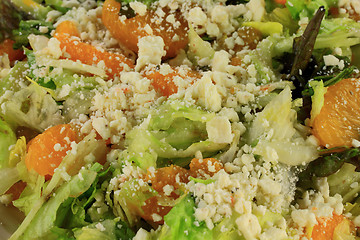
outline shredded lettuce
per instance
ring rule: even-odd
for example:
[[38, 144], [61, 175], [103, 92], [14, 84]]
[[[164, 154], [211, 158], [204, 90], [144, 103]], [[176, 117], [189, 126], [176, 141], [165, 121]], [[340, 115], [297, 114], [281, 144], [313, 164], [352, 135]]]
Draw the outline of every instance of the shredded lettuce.
[[179, 240], [183, 239], [189, 240], [212, 239], [212, 233], [210, 229], [206, 226], [204, 222], [199, 222], [196, 220], [194, 215], [195, 211], [195, 200], [189, 195], [185, 195], [170, 211], [164, 218], [165, 225], [162, 228], [159, 238], [159, 240], [172, 240]]
[[312, 81], [308, 83], [312, 88], [314, 92], [314, 94], [311, 98], [312, 102], [311, 115], [311, 123], [312, 123], [316, 116], [319, 114], [324, 103], [324, 96], [327, 90], [324, 86], [324, 85], [323, 81]]
[[81, 169], [79, 174], [74, 176], [70, 181], [65, 183], [61, 186], [59, 188], [48, 201], [46, 201], [36, 214], [27, 227], [21, 237], [23, 239], [37, 239], [41, 237], [45, 237], [49, 232], [57, 223], [58, 214], [63, 214], [63, 210], [58, 212], [59, 207], [69, 198], [77, 197], [87, 190], [91, 185], [96, 178], [97, 172], [91, 170]]
[[356, 168], [357, 167], [348, 163], [344, 163], [340, 170], [333, 174], [328, 177], [328, 181], [330, 192], [332, 195], [337, 194], [335, 193], [340, 194], [343, 198], [343, 202], [350, 202], [355, 199], [360, 191], [360, 186], [355, 187], [351, 187], [352, 183], [360, 181], [360, 173], [355, 171]]
[[215, 50], [210, 46], [212, 45], [208, 42], [203, 40], [195, 31], [191, 25], [190, 25], [188, 33], [189, 43], [189, 48], [187, 53], [190, 60], [195, 63], [199, 63], [200, 60], [204, 59], [208, 59], [208, 60], [212, 59], [215, 53]]
[[[142, 168], [146, 169], [151, 166], [167, 165], [172, 162], [178, 165], [184, 166], [188, 164], [197, 151], [201, 151], [205, 156], [213, 154], [220, 150], [225, 148], [229, 144], [222, 144], [211, 142], [207, 137], [206, 127], [205, 123], [213, 118], [216, 114], [206, 112], [192, 106], [187, 106], [176, 101], [168, 101], [161, 106], [152, 114], [148, 124], [144, 124], [131, 130], [126, 136], [126, 141], [127, 149], [120, 154], [119, 158], [120, 162], [127, 161], [132, 161]], [[193, 132], [188, 133], [189, 129]]]
[[[292, 106], [291, 90], [287, 86], [283, 91], [270, 102], [256, 117], [248, 130], [248, 142], [252, 144], [255, 143], [254, 153], [263, 156], [268, 161], [278, 161], [290, 165], [297, 165], [312, 161], [318, 157], [316, 146], [309, 143], [303, 138], [295, 128], [296, 113]], [[275, 150], [277, 156], [275, 160], [272, 154]]]
[[116, 209], [117, 215], [119, 215], [123, 221], [128, 222], [130, 226], [133, 226], [139, 222], [141, 214], [143, 216], [143, 211], [141, 207], [144, 206], [146, 200], [154, 196], [158, 193], [150, 187], [147, 183], [142, 182], [140, 183], [141, 180], [135, 179], [131, 179], [133, 180], [126, 181], [122, 186], [120, 190], [114, 193], [114, 205]]
[[16, 126], [24, 126], [42, 132], [47, 128], [55, 125], [65, 123], [64, 118], [61, 114], [60, 106], [56, 103], [54, 99], [43, 89], [39, 86], [35, 84], [31, 84], [31, 85], [16, 92], [12, 96], [8, 96], [8, 98], [3, 100], [2, 114], [4, 118], [7, 122], [12, 123]]
[[9, 166], [9, 160], [8, 160], [10, 153], [10, 146], [14, 145], [16, 142], [16, 136], [14, 132], [8, 124], [0, 118], [0, 169]]
[[103, 221], [91, 224], [87, 226], [77, 230], [75, 230], [75, 238], [78, 240], [96, 240], [100, 239], [109, 240], [128, 239], [132, 239], [135, 235], [133, 231], [124, 223], [115, 219], [113, 220], [108, 219]]

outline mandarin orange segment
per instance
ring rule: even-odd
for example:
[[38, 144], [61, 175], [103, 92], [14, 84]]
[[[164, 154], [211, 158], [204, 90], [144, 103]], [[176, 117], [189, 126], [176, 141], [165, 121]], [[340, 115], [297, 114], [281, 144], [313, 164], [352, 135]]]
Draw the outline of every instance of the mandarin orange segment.
[[175, 73], [171, 73], [166, 75], [163, 75], [158, 72], [155, 72], [148, 74], [146, 77], [151, 80], [151, 85], [154, 87], [155, 91], [159, 93], [163, 96], [169, 97], [171, 95], [175, 93], [177, 93], [178, 89], [177, 85], [173, 82], [173, 78], [177, 75]]
[[[157, 196], [155, 196], [146, 200], [144, 206], [142, 206], [143, 213], [141, 217], [149, 223], [155, 228], [164, 223], [163, 217], [173, 208], [170, 206], [163, 206], [159, 204]], [[158, 216], [162, 218], [155, 218], [154, 220], [154, 216]]]
[[209, 158], [201, 159], [193, 158], [190, 164], [190, 172], [192, 176], [197, 177], [202, 177], [206, 175], [212, 176], [217, 172], [224, 168], [223, 167], [222, 163], [218, 160], [213, 158]]
[[360, 118], [360, 79], [350, 78], [352, 79], [345, 79], [329, 87], [324, 97], [324, 104], [319, 114], [315, 118], [313, 124], [313, 135], [317, 137], [321, 145], [330, 148], [342, 146], [352, 146], [352, 140], [355, 139], [359, 140]]
[[[163, 217], [171, 210], [172, 206], [163, 206], [157, 201], [165, 196], [170, 199], [177, 199], [179, 196], [177, 191], [175, 190], [179, 189], [180, 185], [189, 182], [189, 177], [203, 177], [206, 175], [212, 176], [221, 169], [223, 168], [221, 163], [217, 159], [211, 158], [199, 159], [195, 158], [191, 161], [189, 170], [176, 165], [173, 165], [166, 167], [159, 168], [154, 171], [148, 170], [145, 180], [150, 183], [152, 188], [160, 194], [150, 198], [145, 201], [145, 205], [142, 206], [143, 214], [144, 215], [140, 216], [153, 226], [156, 227], [160, 224], [163, 224]], [[153, 214], [158, 214], [156, 215], [162, 218], [154, 219]]]
[[175, 165], [171, 165], [171, 166], [157, 169], [153, 172], [148, 171], [146, 178], [146, 181], [150, 181], [153, 189], [160, 193], [164, 193], [164, 186], [169, 185], [173, 186], [175, 189], [179, 187], [180, 183], [185, 183], [189, 182], [189, 176], [190, 176], [187, 169]]
[[340, 215], [334, 214], [332, 217], [328, 218], [324, 218], [318, 219], [318, 222], [314, 227], [312, 231], [312, 235], [311, 236], [312, 240], [322, 240], [333, 239], [334, 232], [335, 228], [343, 221], [348, 219], [342, 215]]
[[80, 37], [79, 31], [78, 30], [74, 22], [67, 20], [62, 22], [56, 27], [55, 34], [55, 35], [60, 34], [68, 34], [70, 36]]
[[10, 39], [5, 39], [0, 45], [0, 56], [7, 54], [10, 61], [10, 62], [14, 62], [14, 61], [23, 59], [25, 57], [24, 52], [22, 49], [16, 49], [18, 50], [13, 49], [13, 44], [16, 42]]
[[177, 85], [175, 84], [174, 79], [175, 77], [179, 77], [189, 79], [189, 81], [194, 82], [196, 78], [197, 79], [200, 78], [200, 74], [198, 72], [190, 70], [185, 72], [186, 73], [181, 74], [175, 69], [173, 69], [173, 71], [165, 75], [162, 74], [158, 71], [151, 70], [145, 72], [145, 76], [150, 80], [151, 80], [151, 84], [154, 88], [156, 92], [163, 96], [169, 97], [171, 95], [177, 93], [178, 89]]
[[54, 170], [58, 167], [62, 160], [67, 154], [67, 151], [71, 150], [71, 142], [76, 141], [76, 133], [70, 124], [60, 124], [62, 125], [57, 125], [46, 130], [42, 133], [36, 136], [28, 145], [28, 150], [25, 159], [25, 164], [29, 170], [34, 169], [38, 173], [43, 176], [50, 175], [52, 176], [54, 174]]
[[107, 75], [111, 78], [123, 71], [126, 66], [127, 66], [133, 69], [134, 65], [131, 60], [127, 58], [122, 54], [112, 53], [99, 49], [92, 45], [79, 41], [81, 40], [75, 36], [78, 34], [76, 27], [74, 23], [70, 21], [64, 21], [57, 27], [55, 36], [60, 42], [60, 47], [65, 50], [71, 60], [77, 61], [78, 60], [83, 63], [89, 65], [98, 64], [101, 60], [105, 64]]
[[[162, 37], [165, 44], [166, 56], [163, 58], [171, 58], [176, 56], [181, 49], [184, 49], [188, 42], [187, 35], [187, 23], [179, 11], [170, 14], [168, 9], [163, 9], [165, 16], [160, 17], [152, 10], [147, 10], [146, 14], [142, 16], [138, 14], [134, 17], [128, 19], [124, 16], [118, 16], [121, 8], [121, 4], [115, 0], [106, 0], [104, 3], [102, 13], [102, 19], [103, 23], [113, 36], [116, 39], [123, 45], [129, 49], [137, 53], [138, 51], [138, 41], [141, 37], [154, 35]], [[169, 19], [173, 19], [175, 21], [170, 21]]]

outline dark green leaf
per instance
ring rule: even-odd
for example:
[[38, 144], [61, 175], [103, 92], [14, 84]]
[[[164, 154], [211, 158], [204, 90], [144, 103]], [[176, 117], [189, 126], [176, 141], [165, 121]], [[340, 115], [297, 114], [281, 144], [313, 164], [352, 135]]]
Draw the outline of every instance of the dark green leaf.
[[[325, 7], [320, 7], [314, 17], [311, 19], [304, 32], [301, 36], [294, 39], [293, 49], [295, 56], [294, 60], [290, 74], [290, 78], [298, 76], [300, 72], [304, 71], [310, 61], [315, 43], [316, 38], [318, 34], [320, 28], [321, 22], [325, 14]], [[302, 82], [303, 86], [307, 83], [303, 83]]]
[[[49, 22], [47, 22], [40, 20], [28, 20], [26, 21], [20, 21], [19, 28], [13, 31], [14, 39], [16, 43], [14, 44], [14, 48], [18, 49], [22, 47], [23, 46], [27, 46], [29, 42], [28, 39], [29, 34], [42, 35], [49, 37], [50, 38], [51, 37], [50, 32], [55, 29], [53, 25]], [[45, 33], [41, 31], [40, 31], [40, 27], [45, 27], [49, 30]]]

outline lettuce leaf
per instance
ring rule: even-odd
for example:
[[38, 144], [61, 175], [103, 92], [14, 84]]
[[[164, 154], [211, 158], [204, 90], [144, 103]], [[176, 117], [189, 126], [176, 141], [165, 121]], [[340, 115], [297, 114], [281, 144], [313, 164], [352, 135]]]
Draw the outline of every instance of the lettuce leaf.
[[196, 220], [194, 215], [195, 211], [195, 200], [189, 195], [185, 195], [170, 211], [164, 218], [165, 225], [163, 227], [160, 233], [159, 240], [180, 240], [184, 239], [189, 240], [213, 239], [212, 236], [212, 230], [208, 229], [204, 222], [199, 222]]
[[112, 220], [108, 219], [101, 222], [97, 222], [77, 230], [75, 230], [75, 236], [77, 240], [96, 240], [100, 239], [107, 240], [128, 239], [132, 239], [135, 235], [133, 231], [124, 223], [116, 219]]
[[46, 236], [55, 225], [57, 221], [58, 210], [62, 203], [63, 203], [70, 198], [78, 197], [80, 195], [88, 189], [96, 178], [97, 172], [92, 170], [82, 169], [79, 174], [74, 176], [70, 181], [65, 183], [56, 190], [51, 198], [43, 204], [23, 233], [20, 238], [23, 239], [37, 239]]
[[168, 101], [162, 105], [152, 113], [150, 119], [127, 133], [126, 138], [127, 149], [119, 154], [119, 162], [128, 161], [132, 161], [141, 168], [146, 169], [151, 166], [157, 166], [168, 165], [171, 161], [178, 165], [184, 166], [188, 164], [197, 151], [201, 151], [205, 156], [212, 155], [228, 146], [228, 144], [223, 144], [215, 143], [209, 140], [206, 129], [206, 122], [213, 118], [216, 114], [206, 112], [193, 106], [188, 106], [178, 101]]
[[10, 150], [9, 148], [16, 143], [16, 136], [11, 127], [4, 121], [0, 119], [0, 169], [9, 166], [9, 160]]
[[7, 97], [6, 99], [2, 98], [2, 113], [1, 113], [6, 121], [17, 126], [24, 126], [42, 132], [47, 128], [51, 126], [60, 124], [64, 123], [64, 119], [61, 113], [60, 107], [50, 95], [43, 89], [39, 86], [35, 84], [32, 84], [20, 90]]
[[[254, 153], [262, 156], [266, 160], [272, 162], [280, 162], [289, 165], [297, 165], [309, 162], [317, 158], [318, 154], [316, 147], [307, 141], [306, 140], [295, 127], [296, 121], [296, 111], [292, 107], [291, 89], [287, 86], [283, 91], [270, 102], [262, 111], [258, 113], [256, 117], [250, 126], [247, 133], [248, 137], [248, 142], [256, 145], [254, 149]], [[275, 155], [277, 159], [273, 159]]]
[[[139, 222], [141, 214], [143, 216], [143, 211], [141, 207], [144, 205], [146, 200], [154, 196], [158, 193], [150, 187], [147, 183], [145, 183], [141, 180], [136, 179], [132, 179], [124, 183], [119, 191], [114, 192], [114, 206], [115, 210], [122, 220], [128, 222], [132, 226]], [[142, 181], [142, 183], [139, 182]]]

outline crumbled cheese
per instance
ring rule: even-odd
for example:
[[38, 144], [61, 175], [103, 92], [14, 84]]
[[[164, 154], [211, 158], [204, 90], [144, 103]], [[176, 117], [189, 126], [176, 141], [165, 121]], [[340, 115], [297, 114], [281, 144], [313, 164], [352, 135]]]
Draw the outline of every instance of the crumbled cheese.
[[246, 5], [246, 6], [249, 10], [248, 14], [249, 13], [251, 13], [251, 16], [247, 16], [249, 20], [257, 21], [261, 21], [266, 12], [265, 7], [265, 1], [263, 0], [250, 0]]
[[236, 223], [238, 228], [245, 238], [246, 239], [253, 240], [258, 238], [261, 232], [261, 227], [258, 220], [256, 216], [250, 213], [245, 213], [236, 219]]
[[340, 60], [333, 55], [324, 55], [323, 57], [325, 65], [328, 66], [338, 66], [341, 71], [345, 66], [344, 60]]
[[214, 56], [212, 60], [212, 67], [213, 71], [215, 71], [226, 72], [228, 63], [229, 63], [229, 59], [230, 55], [226, 51], [222, 50], [220, 51], [215, 52]]
[[228, 119], [224, 116], [217, 116], [212, 119], [206, 123], [206, 129], [208, 134], [209, 140], [214, 142], [217, 143], [231, 143], [234, 137], [231, 130], [231, 125]]
[[161, 59], [166, 53], [164, 50], [165, 45], [163, 40], [161, 37], [157, 36], [147, 36], [139, 39], [138, 46], [139, 47], [138, 58], [136, 64], [135, 71], [139, 71], [144, 67], [150, 64], [158, 65], [161, 64]]
[[129, 3], [129, 4], [132, 9], [133, 9], [135, 13], [140, 14], [138, 15], [143, 16], [145, 15], [147, 10], [147, 6], [144, 4], [140, 2], [136, 1], [132, 2]]
[[198, 25], [203, 26], [207, 23], [207, 17], [203, 10], [199, 7], [195, 7], [191, 9], [190, 8], [189, 14], [189, 18], [190, 22], [194, 25]]

